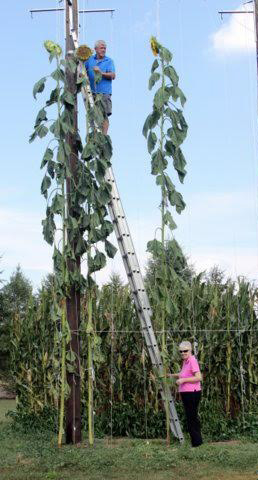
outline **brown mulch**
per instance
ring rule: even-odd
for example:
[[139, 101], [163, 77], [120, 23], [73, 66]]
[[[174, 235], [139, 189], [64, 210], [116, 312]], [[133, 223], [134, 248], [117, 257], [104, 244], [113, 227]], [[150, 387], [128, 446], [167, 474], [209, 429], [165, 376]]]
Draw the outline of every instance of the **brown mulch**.
[[237, 445], [241, 444], [241, 441], [239, 440], [223, 440], [225, 441], [209, 442], [209, 445], [223, 445], [221, 446], [228, 445]]
[[0, 385], [0, 399], [15, 399], [15, 394], [11, 392], [7, 391], [3, 385]]

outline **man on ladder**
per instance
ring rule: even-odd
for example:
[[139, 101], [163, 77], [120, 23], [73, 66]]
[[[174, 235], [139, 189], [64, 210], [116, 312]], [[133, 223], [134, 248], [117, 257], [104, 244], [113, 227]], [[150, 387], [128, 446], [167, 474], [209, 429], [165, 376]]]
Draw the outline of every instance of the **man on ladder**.
[[[116, 78], [114, 62], [111, 58], [106, 56], [106, 43], [102, 40], [98, 40], [95, 44], [95, 48], [96, 54], [91, 56], [85, 63], [85, 67], [89, 78], [91, 90], [94, 97], [98, 94], [102, 94], [104, 110], [104, 121], [102, 127], [103, 132], [106, 136], [109, 126], [109, 122], [108, 118], [112, 113], [112, 102], [111, 98], [112, 94], [112, 81]], [[99, 79], [98, 76], [99, 73]]]

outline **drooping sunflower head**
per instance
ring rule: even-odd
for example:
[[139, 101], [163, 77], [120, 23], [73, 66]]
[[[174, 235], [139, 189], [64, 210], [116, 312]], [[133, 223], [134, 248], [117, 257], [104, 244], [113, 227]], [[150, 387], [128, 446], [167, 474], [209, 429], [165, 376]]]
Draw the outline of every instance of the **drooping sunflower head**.
[[82, 45], [78, 47], [76, 51], [76, 56], [79, 60], [84, 61], [86, 61], [93, 53], [93, 51], [86, 45]]
[[61, 56], [62, 52], [62, 50], [60, 46], [56, 43], [50, 40], [48, 40], [44, 42], [44, 46], [48, 52], [48, 53], [53, 54], [59, 56]]
[[152, 36], [150, 40], [150, 43], [152, 51], [155, 57], [156, 56], [157, 56], [159, 52], [160, 45], [157, 40], [156, 37]]

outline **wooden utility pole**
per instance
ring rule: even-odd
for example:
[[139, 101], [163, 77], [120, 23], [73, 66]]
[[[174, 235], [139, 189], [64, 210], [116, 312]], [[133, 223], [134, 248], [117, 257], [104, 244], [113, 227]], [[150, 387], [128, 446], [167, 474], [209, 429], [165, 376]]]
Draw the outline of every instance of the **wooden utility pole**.
[[[81, 441], [81, 415], [80, 380], [80, 340], [79, 336], [80, 316], [80, 292], [76, 290], [74, 285], [71, 285], [69, 295], [66, 300], [67, 314], [67, 319], [71, 333], [71, 341], [67, 348], [75, 354], [74, 369], [72, 373], [67, 370], [67, 381], [70, 389], [70, 393], [66, 403], [66, 443], [77, 443]], [[68, 89], [74, 97], [73, 120], [74, 133], [68, 133], [66, 140], [71, 149], [69, 161], [72, 179], [67, 178], [66, 182], [67, 206], [69, 215], [75, 216], [74, 208], [71, 200], [73, 191], [77, 181], [77, 173], [78, 151], [76, 139], [77, 139], [78, 121], [76, 86], [76, 74], [72, 72], [66, 67], [66, 76]], [[73, 53], [75, 48], [72, 36], [72, 28], [78, 38], [78, 5], [77, 0], [66, 0], [65, 10], [66, 20], [66, 60]], [[68, 265], [68, 269], [70, 273], [80, 269], [80, 255], [75, 260], [69, 260]], [[74, 252], [76, 247], [76, 242], [73, 240]], [[69, 228], [67, 234], [69, 240]]]

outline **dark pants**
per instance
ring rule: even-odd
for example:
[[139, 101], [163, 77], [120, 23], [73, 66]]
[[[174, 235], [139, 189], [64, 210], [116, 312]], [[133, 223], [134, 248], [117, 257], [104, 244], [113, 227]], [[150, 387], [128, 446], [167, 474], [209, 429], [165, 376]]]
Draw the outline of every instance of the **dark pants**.
[[186, 416], [188, 432], [189, 432], [191, 438], [192, 446], [196, 447], [202, 444], [202, 439], [200, 425], [200, 421], [198, 417], [198, 407], [201, 397], [201, 391], [196, 391], [194, 392], [181, 392], [181, 396]]

